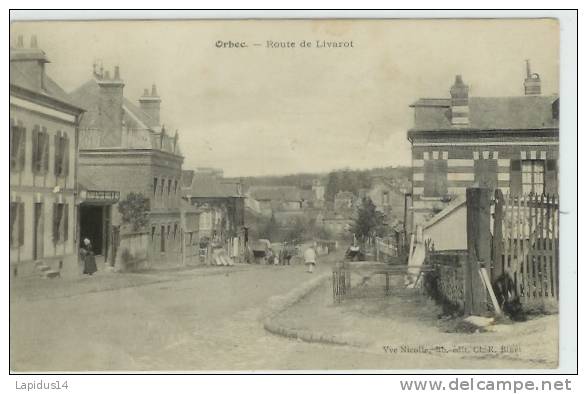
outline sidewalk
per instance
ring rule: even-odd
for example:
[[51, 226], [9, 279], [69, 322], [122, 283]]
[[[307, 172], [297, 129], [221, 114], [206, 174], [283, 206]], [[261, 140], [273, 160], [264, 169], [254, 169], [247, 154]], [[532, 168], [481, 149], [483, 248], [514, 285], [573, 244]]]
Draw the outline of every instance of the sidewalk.
[[50, 279], [34, 276], [12, 279], [10, 281], [10, 294], [12, 302], [19, 300], [31, 301], [41, 299], [52, 299], [70, 297], [82, 294], [110, 291], [164, 282], [186, 280], [196, 276], [219, 275], [246, 270], [263, 268], [261, 266], [240, 264], [232, 266], [212, 266], [204, 265], [172, 266], [166, 265], [156, 266], [151, 269], [132, 273], [119, 273], [106, 269], [103, 265], [99, 265], [98, 272], [91, 276], [67, 277]]
[[[321, 287], [271, 319], [269, 332], [309, 341], [358, 346], [368, 352], [381, 353], [385, 347], [397, 350], [396, 357], [405, 357], [406, 363], [421, 363], [420, 368], [435, 364], [444, 358], [448, 369], [454, 364], [461, 364], [467, 360], [487, 360], [486, 368], [555, 368], [558, 363], [558, 315], [540, 316], [523, 323], [503, 324], [490, 327], [493, 332], [475, 333], [458, 332], [456, 326], [460, 320], [438, 320], [441, 310], [433, 301], [413, 290], [395, 288], [390, 296], [375, 298], [349, 299], [339, 304], [333, 304], [331, 282], [327, 281]], [[404, 368], [415, 367], [407, 364]]]

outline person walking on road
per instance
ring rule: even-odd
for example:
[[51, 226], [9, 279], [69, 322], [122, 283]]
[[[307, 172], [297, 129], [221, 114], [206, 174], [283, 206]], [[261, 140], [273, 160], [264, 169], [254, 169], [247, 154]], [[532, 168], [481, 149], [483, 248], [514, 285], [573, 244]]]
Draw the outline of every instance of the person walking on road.
[[307, 271], [305, 272], [312, 273], [313, 273], [314, 268], [316, 265], [316, 254], [315, 245], [313, 244], [307, 248], [304, 252], [304, 258], [306, 267], [307, 265]]

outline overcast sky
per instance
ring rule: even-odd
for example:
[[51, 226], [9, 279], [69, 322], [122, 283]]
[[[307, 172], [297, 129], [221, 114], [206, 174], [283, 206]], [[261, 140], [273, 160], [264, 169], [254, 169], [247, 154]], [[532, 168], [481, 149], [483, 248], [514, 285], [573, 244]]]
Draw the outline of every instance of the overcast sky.
[[[49, 57], [48, 73], [68, 92], [91, 78], [92, 63], [99, 59], [107, 70], [120, 65], [126, 98], [136, 101], [144, 89], [155, 82], [162, 99], [162, 122], [171, 130], [179, 129], [181, 147], [185, 156], [184, 169], [206, 166], [223, 167], [226, 176], [264, 175], [324, 171], [342, 167], [361, 168], [410, 164], [410, 147], [405, 136], [413, 121], [413, 110], [408, 106], [420, 97], [447, 97], [455, 74], [462, 74], [472, 96], [509, 96], [522, 94], [526, 59], [531, 59], [533, 71], [541, 75], [544, 95], [558, 92], [558, 23], [553, 20], [427, 20], [374, 20], [370, 21], [177, 21], [155, 22], [45, 22], [13, 24], [11, 42], [15, 43], [17, 34], [24, 34], [27, 47], [31, 34], [37, 34], [39, 45]], [[315, 40], [352, 42], [353, 48], [315, 48]], [[265, 48], [267, 40], [295, 42], [296, 48]], [[216, 48], [217, 40], [248, 43], [248, 48]], [[312, 41], [313, 48], [298, 48], [301, 40]]]

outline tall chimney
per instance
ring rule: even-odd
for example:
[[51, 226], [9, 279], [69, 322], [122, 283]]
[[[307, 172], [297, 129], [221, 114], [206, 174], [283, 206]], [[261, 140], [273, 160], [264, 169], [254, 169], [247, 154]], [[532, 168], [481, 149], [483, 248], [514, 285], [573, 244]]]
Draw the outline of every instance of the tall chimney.
[[450, 90], [451, 98], [451, 124], [457, 126], [467, 126], [469, 123], [469, 112], [468, 97], [469, 87], [463, 81], [461, 75], [456, 75], [455, 81]]
[[10, 67], [17, 67], [19, 71], [27, 76], [28, 80], [33, 82], [36, 89], [45, 89], [45, 64], [49, 62], [44, 51], [43, 51], [37, 47], [37, 40], [36, 36], [31, 36], [31, 48], [24, 48], [24, 40], [22, 35], [18, 35], [16, 48], [10, 48]]
[[152, 123], [147, 126], [151, 127], [160, 126], [160, 106], [162, 101], [157, 92], [156, 84], [153, 84], [151, 90], [150, 95], [148, 89], [144, 89], [144, 93], [139, 99], [139, 104], [141, 109], [152, 119]]
[[524, 83], [524, 91], [525, 95], [541, 95], [541, 82], [539, 74], [531, 72], [530, 62], [527, 58], [526, 63], [526, 77]]
[[114, 74], [114, 78], [110, 80], [110, 75], [109, 71], [102, 72], [103, 78], [97, 79], [99, 87], [99, 122], [102, 133], [101, 147], [116, 147], [121, 146], [122, 140], [123, 104], [123, 93], [124, 83], [120, 78], [120, 70], [115, 67]]

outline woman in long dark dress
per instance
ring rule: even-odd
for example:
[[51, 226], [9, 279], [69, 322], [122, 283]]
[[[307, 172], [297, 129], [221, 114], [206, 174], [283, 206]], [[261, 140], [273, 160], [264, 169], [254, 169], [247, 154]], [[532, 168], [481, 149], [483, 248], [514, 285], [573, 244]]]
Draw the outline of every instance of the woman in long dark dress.
[[84, 244], [81, 249], [81, 252], [84, 264], [83, 274], [91, 275], [97, 271], [97, 267], [96, 264], [92, 246], [90, 240], [86, 238], [84, 240]]

